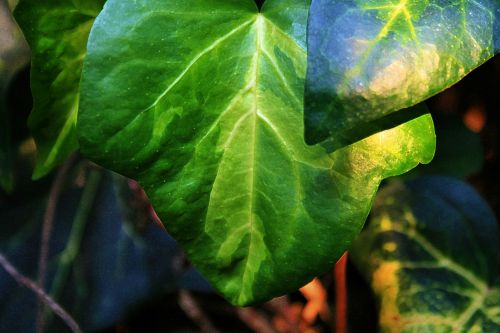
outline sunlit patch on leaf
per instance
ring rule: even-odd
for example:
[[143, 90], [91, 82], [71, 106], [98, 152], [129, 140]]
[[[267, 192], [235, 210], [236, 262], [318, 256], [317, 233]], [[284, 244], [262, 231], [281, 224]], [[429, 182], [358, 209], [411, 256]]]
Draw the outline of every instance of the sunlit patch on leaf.
[[498, 3], [494, 0], [439, 1], [435, 0], [319, 0], [312, 3], [310, 12], [308, 45], [309, 49], [305, 105], [306, 141], [316, 144], [330, 136], [336, 137], [343, 131], [378, 119], [398, 110], [414, 105], [443, 90], [458, 81], [475, 68], [493, 56], [498, 50], [497, 41], [500, 34], [500, 15]]

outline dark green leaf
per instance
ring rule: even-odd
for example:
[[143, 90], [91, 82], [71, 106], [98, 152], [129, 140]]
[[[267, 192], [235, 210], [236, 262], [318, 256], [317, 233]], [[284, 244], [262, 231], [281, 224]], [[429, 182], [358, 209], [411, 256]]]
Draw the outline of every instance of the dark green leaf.
[[371, 285], [379, 303], [381, 332], [428, 332], [487, 333], [500, 331], [500, 294], [497, 259], [500, 245], [498, 225], [493, 213], [475, 191], [462, 182], [445, 178], [434, 177], [420, 179], [403, 185], [399, 183], [385, 189], [377, 198], [371, 223], [351, 248], [352, 257]]
[[32, 61], [31, 84], [34, 101], [34, 108], [29, 121], [29, 125], [37, 144], [38, 151], [37, 162], [33, 177], [39, 178], [45, 175], [69, 156], [78, 146], [76, 135], [76, 122], [79, 99], [79, 85], [83, 61], [89, 32], [94, 20], [105, 0], [76, 1], [72, 0], [21, 0], [15, 11], [15, 15], [32, 49]]
[[294, 290], [333, 265], [361, 228], [368, 213], [373, 196], [382, 178], [404, 172], [421, 162], [429, 162], [434, 150], [433, 124], [428, 114], [421, 115], [407, 123], [376, 134], [352, 145], [344, 145], [331, 155], [323, 147], [308, 147], [303, 140], [303, 90], [306, 65], [305, 37], [308, 0], [267, 0], [259, 14], [253, 0], [193, 0], [170, 3], [158, 0], [121, 1], [111, 0], [97, 19], [91, 33], [82, 81], [82, 98], [78, 124], [81, 147], [84, 154], [102, 165], [140, 181], [170, 233], [182, 244], [190, 259], [221, 293], [234, 303], [241, 305], [264, 300]]
[[443, 90], [458, 81], [468, 73], [491, 57], [500, 50], [500, 3], [496, 0], [315, 0], [311, 6], [308, 33], [309, 53], [305, 105], [306, 139], [311, 144], [323, 141], [330, 136], [336, 137], [347, 130], [378, 119], [398, 110], [412, 106]]

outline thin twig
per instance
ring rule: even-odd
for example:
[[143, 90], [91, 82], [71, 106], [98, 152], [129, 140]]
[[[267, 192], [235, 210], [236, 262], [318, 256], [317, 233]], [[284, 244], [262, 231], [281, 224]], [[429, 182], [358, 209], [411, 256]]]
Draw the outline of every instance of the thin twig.
[[[79, 254], [80, 248], [82, 244], [86, 226], [99, 190], [102, 177], [101, 171], [91, 170], [88, 175], [83, 192], [80, 198], [80, 202], [76, 211], [73, 221], [71, 229], [65, 249], [60, 253], [58, 265], [56, 272], [52, 281], [52, 286], [50, 289], [50, 293], [54, 300], [58, 300], [64, 288], [64, 282], [68, 277], [71, 266]], [[50, 312], [44, 311], [44, 323], [48, 325], [50, 322]]]
[[48, 307], [62, 319], [71, 330], [72, 332], [77, 333], [83, 333], [76, 321], [58, 304], [48, 295], [44, 292], [42, 288], [35, 282], [21, 274], [9, 261], [0, 251], [0, 264], [10, 276], [20, 284], [36, 293], [39, 299]]
[[263, 315], [253, 308], [248, 307], [246, 308], [241, 308], [237, 309], [237, 313], [239, 318], [250, 328], [257, 333], [276, 333], [272, 325]]
[[346, 252], [338, 261], [335, 266], [335, 288], [336, 316], [335, 321], [336, 325], [336, 333], [348, 333], [347, 320], [347, 311], [348, 301], [347, 296], [346, 273], [346, 269], [348, 253]]
[[190, 319], [200, 328], [201, 332], [208, 333], [218, 333], [219, 331], [213, 324], [208, 317], [202, 310], [196, 301], [192, 296], [190, 292], [186, 290], [181, 290], [179, 293], [179, 305]]
[[[58, 200], [63, 189], [66, 177], [72, 164], [76, 158], [76, 154], [73, 154], [60, 168], [51, 187], [48, 199], [47, 208], [45, 212], [43, 221], [39, 259], [38, 262], [38, 277], [37, 281], [38, 285], [44, 288], [46, 280], [47, 263], [49, 251], [49, 245], [54, 223]], [[40, 298], [37, 304], [36, 327], [36, 333], [43, 333], [44, 329], [44, 303]]]

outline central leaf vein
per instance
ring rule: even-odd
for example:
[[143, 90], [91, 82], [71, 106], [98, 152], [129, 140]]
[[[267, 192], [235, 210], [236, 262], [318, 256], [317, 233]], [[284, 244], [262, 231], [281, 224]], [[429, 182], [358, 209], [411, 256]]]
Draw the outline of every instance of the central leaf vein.
[[[254, 81], [253, 92], [254, 96], [252, 130], [252, 141], [250, 159], [251, 159], [250, 166], [251, 164], [249, 184], [249, 195], [250, 195], [248, 211], [249, 225], [249, 243], [248, 254], [245, 260], [243, 271], [242, 280], [242, 285], [251, 285], [251, 280], [249, 280], [249, 259], [252, 258], [252, 252], [254, 244], [255, 222], [254, 210], [255, 208], [255, 177], [256, 155], [257, 133], [257, 124], [259, 108], [258, 103], [259, 94], [258, 93], [259, 71], [263, 30], [262, 17], [259, 13], [256, 20], [256, 44], [255, 59], [253, 69], [253, 77]], [[242, 291], [239, 296], [241, 302], [246, 296]], [[242, 290], [249, 290], [246, 288], [242, 288]]]

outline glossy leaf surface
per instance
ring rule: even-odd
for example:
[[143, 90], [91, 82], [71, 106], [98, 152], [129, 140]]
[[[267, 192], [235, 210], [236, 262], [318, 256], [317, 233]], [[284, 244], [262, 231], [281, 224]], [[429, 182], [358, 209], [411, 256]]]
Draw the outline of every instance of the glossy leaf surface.
[[29, 126], [36, 141], [38, 152], [34, 178], [39, 178], [45, 175], [69, 156], [78, 146], [76, 134], [76, 124], [79, 101], [79, 85], [88, 36], [92, 25], [105, 0], [21, 0], [15, 11], [15, 16], [25, 35], [32, 50], [31, 85], [34, 102], [34, 108], [29, 120]]
[[308, 44], [309, 50], [305, 105], [306, 139], [311, 144], [323, 141], [330, 136], [336, 137], [344, 131], [378, 119], [398, 110], [412, 106], [449, 87], [500, 50], [500, 4], [497, 0], [314, 0], [311, 6], [308, 30]]
[[380, 306], [379, 317], [381, 332], [457, 332], [467, 333], [472, 332], [485, 333], [500, 331], [500, 292], [497, 259], [500, 243], [498, 226], [492, 211], [473, 189], [461, 182], [447, 178], [433, 177], [416, 180], [403, 185], [398, 183], [380, 193], [372, 211], [373, 218], [368, 227], [355, 242], [350, 252], [358, 268], [370, 283]]
[[91, 33], [83, 74], [81, 105], [78, 125], [82, 152], [98, 163], [140, 181], [170, 233], [182, 244], [190, 259], [218, 290], [234, 303], [241, 305], [264, 300], [294, 290], [331, 267], [362, 227], [375, 192], [382, 178], [403, 172], [432, 157], [435, 145], [432, 121], [428, 115], [420, 115], [409, 122], [328, 154], [323, 147], [308, 147], [303, 140], [303, 92], [306, 64], [305, 38], [308, 0], [267, 0], [259, 13], [253, 0], [194, 0], [169, 3], [160, 0], [120, 1], [111, 0], [97, 19]]

